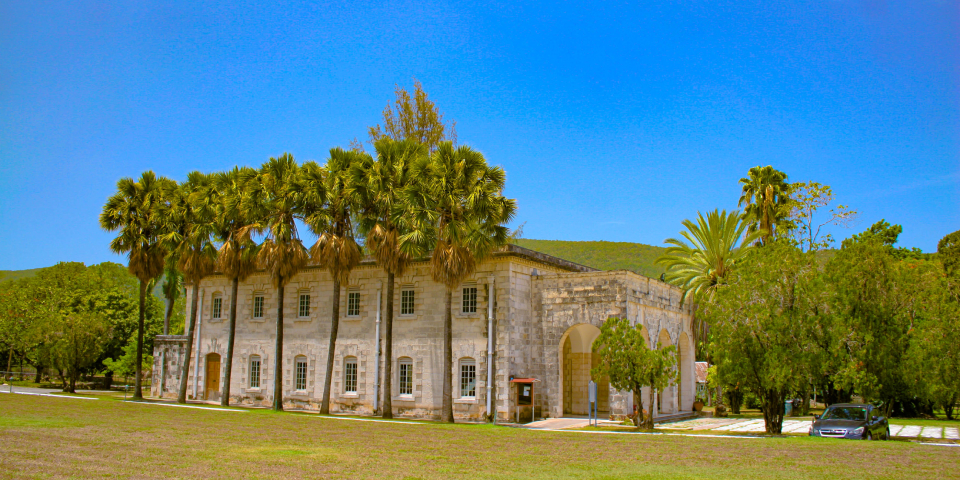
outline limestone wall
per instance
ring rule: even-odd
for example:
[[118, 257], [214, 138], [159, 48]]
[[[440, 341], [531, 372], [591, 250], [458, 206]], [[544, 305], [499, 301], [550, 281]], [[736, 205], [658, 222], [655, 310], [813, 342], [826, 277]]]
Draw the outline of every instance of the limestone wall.
[[[564, 366], [563, 343], [572, 327], [585, 324], [599, 328], [606, 319], [612, 317], [626, 317], [634, 324], [641, 323], [647, 331], [665, 331], [677, 343], [682, 332], [689, 332], [692, 315], [689, 306], [680, 307], [680, 290], [659, 281], [626, 271], [545, 274], [536, 278], [531, 289], [532, 300], [542, 332], [544, 385], [541, 389], [544, 395], [545, 411], [552, 416], [561, 416], [565, 410], [577, 409], [578, 396], [575, 391], [577, 382], [587, 381], [589, 377], [574, 375], [574, 383], [569, 388], [562, 382]], [[618, 391], [610, 387], [607, 391], [610, 413], [625, 414], [633, 410], [632, 393]], [[686, 405], [675, 405], [664, 409], [664, 413], [673, 412]], [[696, 381], [687, 374], [683, 382]], [[573, 400], [563, 397], [573, 394]], [[689, 402], [692, 408], [692, 396]]]

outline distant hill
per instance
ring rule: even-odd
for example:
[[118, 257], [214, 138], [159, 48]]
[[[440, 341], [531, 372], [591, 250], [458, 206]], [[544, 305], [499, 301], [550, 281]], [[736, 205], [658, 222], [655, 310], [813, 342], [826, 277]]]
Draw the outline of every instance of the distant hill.
[[577, 263], [602, 270], [615, 270], [620, 269], [629, 270], [653, 278], [658, 278], [664, 272], [663, 268], [654, 265], [654, 261], [665, 251], [665, 247], [659, 247], [637, 243], [597, 241], [571, 241], [549, 240], [519, 239], [513, 242], [520, 246]]
[[39, 271], [43, 268], [34, 268], [36, 269], [14, 270], [0, 270], [0, 282], [6, 281], [10, 280], [11, 281], [17, 280], [21, 278], [25, 278], [34, 276]]
[[[19, 270], [0, 270], [0, 283], [7, 281], [14, 281], [23, 278], [33, 277], [40, 271], [47, 267], [40, 268]], [[165, 300], [162, 289], [164, 278], [162, 275], [157, 282], [151, 293], [164, 302]]]

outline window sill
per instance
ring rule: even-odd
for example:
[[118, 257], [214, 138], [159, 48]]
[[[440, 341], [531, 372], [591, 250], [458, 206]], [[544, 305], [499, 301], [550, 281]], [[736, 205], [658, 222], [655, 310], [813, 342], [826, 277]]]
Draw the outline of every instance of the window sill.
[[352, 315], [348, 315], [344, 317], [344, 320], [349, 321], [360, 320], [363, 318], [359, 315], [355, 315], [351, 316]]
[[413, 395], [402, 395], [398, 396], [392, 397], [392, 401], [395, 402], [408, 402], [412, 403], [415, 402]]
[[416, 319], [418, 315], [414, 314], [399, 314], [394, 318], [401, 319]]
[[296, 322], [308, 322], [312, 320], [312, 318], [310, 317], [298, 317], [294, 318], [295, 323]]
[[340, 395], [340, 398], [359, 398], [359, 394], [355, 392], [351, 393], [344, 393]]
[[260, 393], [261, 391], [262, 390], [258, 387], [256, 388], [249, 388], [245, 389], [245, 393]]
[[249, 319], [252, 322], [264, 322], [266, 318], [262, 317], [254, 317]]
[[462, 398], [454, 399], [454, 404], [477, 404], [477, 400], [476, 397], [464, 397]]

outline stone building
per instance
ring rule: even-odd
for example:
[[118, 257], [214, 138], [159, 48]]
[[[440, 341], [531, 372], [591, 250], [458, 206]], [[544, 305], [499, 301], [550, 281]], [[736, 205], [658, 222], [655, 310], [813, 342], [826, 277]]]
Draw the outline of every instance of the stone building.
[[[665, 283], [627, 271], [600, 271], [510, 244], [479, 265], [476, 272], [453, 293], [453, 391], [455, 416], [460, 420], [484, 420], [492, 410], [500, 420], [532, 417], [520, 390], [531, 387], [536, 417], [556, 417], [586, 414], [590, 367], [596, 364], [593, 345], [603, 321], [611, 317], [626, 317], [642, 326], [654, 344], [677, 345], [680, 353], [680, 383], [658, 394], [655, 415], [691, 410], [696, 391], [690, 306], [680, 306], [681, 290]], [[419, 418], [439, 418], [442, 396], [442, 328], [445, 287], [431, 280], [429, 263], [421, 260], [395, 279], [392, 403], [395, 415]], [[331, 411], [367, 415], [376, 413], [380, 400], [384, 359], [379, 353], [385, 274], [369, 257], [351, 273], [349, 285], [341, 286], [341, 313], [331, 392]], [[329, 338], [333, 282], [325, 269], [309, 268], [296, 275], [285, 289], [284, 308], [283, 398], [287, 408], [319, 409]], [[231, 392], [233, 404], [266, 406], [272, 403], [277, 298], [267, 273], [256, 273], [239, 286]], [[230, 280], [215, 274], [200, 282], [200, 315], [188, 380], [188, 399], [219, 400], [227, 338]], [[158, 336], [155, 340], [155, 370], [164, 381], [154, 381], [153, 396], [176, 397], [186, 336]], [[608, 380], [598, 377], [600, 414], [626, 414], [633, 410], [632, 395], [610, 388]], [[534, 379], [534, 384], [515, 383], [512, 379]]]

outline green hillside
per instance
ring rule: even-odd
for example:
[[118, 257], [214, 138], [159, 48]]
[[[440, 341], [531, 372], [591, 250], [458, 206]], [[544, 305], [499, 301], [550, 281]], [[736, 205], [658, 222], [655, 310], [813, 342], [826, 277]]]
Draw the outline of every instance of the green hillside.
[[36, 269], [14, 270], [0, 270], [0, 282], [6, 281], [10, 280], [11, 281], [17, 280], [21, 278], [25, 278], [34, 276], [39, 271], [43, 268], [34, 268]]
[[[35, 276], [40, 271], [47, 267], [21, 270], [0, 270], [0, 283], [7, 281], [14, 281], [23, 278], [27, 278]], [[164, 278], [162, 274], [160, 278], [156, 283], [152, 291], [153, 295], [165, 302], [165, 299], [162, 289]]]
[[654, 261], [664, 252], [665, 248], [637, 243], [597, 241], [572, 241], [520, 239], [513, 242], [520, 246], [577, 263], [602, 270], [614, 270], [621, 269], [630, 270], [652, 278], [658, 278], [664, 272], [663, 268], [654, 265]]

